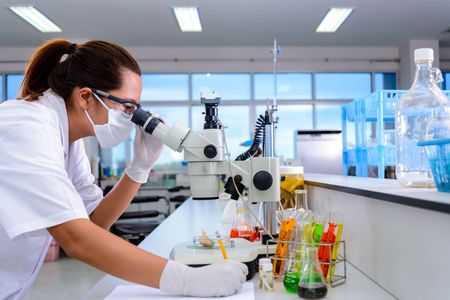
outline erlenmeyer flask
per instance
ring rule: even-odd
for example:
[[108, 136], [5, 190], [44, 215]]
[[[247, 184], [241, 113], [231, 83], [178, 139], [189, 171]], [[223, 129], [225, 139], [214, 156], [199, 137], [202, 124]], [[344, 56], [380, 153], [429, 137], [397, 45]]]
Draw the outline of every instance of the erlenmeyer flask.
[[230, 238], [243, 238], [253, 242], [256, 237], [254, 233], [254, 227], [249, 214], [248, 209], [244, 202], [241, 199], [237, 201], [236, 208], [236, 214], [235, 218], [230, 234]]
[[301, 275], [299, 283], [297, 289], [297, 294], [303, 299], [320, 299], [325, 297], [327, 293], [327, 287], [323, 276], [322, 269], [320, 265], [317, 253], [317, 247], [313, 245], [307, 245], [306, 248], [305, 262], [301, 265]]

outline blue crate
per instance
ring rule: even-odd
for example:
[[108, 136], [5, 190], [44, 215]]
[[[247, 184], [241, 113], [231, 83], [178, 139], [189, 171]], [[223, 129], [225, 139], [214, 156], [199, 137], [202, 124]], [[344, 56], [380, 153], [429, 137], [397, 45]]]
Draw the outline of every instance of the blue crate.
[[[396, 107], [401, 97], [405, 95], [408, 90], [379, 90], [366, 97], [356, 99], [352, 102], [344, 106], [342, 110], [343, 146], [344, 175], [354, 175], [347, 172], [354, 167], [356, 176], [385, 178], [387, 169], [393, 172], [395, 165], [395, 121]], [[446, 96], [450, 98], [450, 91], [443, 91]]]
[[361, 176], [361, 168], [359, 163], [361, 159], [361, 154], [358, 145], [361, 144], [360, 123], [359, 121], [360, 117], [360, 107], [361, 99], [358, 98], [347, 104], [342, 107], [342, 128], [343, 150], [343, 172], [345, 176], [351, 175], [354, 176]]
[[362, 151], [361, 168], [365, 170], [363, 174], [372, 177], [385, 178], [385, 172], [387, 167], [395, 168], [395, 121], [396, 107], [401, 97], [403, 97], [407, 91], [403, 90], [379, 90], [364, 98], [361, 104], [360, 121], [361, 133], [361, 144], [357, 146], [360, 147]]

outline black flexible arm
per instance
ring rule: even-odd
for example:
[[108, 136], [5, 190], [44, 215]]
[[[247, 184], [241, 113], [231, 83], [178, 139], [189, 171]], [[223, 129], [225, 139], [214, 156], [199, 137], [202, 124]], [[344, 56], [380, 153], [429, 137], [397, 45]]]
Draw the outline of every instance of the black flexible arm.
[[264, 116], [260, 115], [256, 123], [255, 130], [254, 138], [252, 144], [248, 150], [241, 154], [237, 156], [235, 160], [237, 161], [241, 161], [246, 160], [252, 157], [257, 153], [259, 146], [262, 142], [264, 136], [265, 120]]

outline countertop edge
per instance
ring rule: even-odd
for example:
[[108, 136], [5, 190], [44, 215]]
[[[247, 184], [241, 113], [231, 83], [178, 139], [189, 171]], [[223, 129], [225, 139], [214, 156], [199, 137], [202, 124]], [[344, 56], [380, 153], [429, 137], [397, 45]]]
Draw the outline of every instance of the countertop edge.
[[369, 190], [358, 188], [339, 185], [311, 180], [305, 179], [305, 185], [307, 185], [319, 187], [338, 191], [342, 192], [361, 196], [394, 203], [425, 209], [443, 213], [450, 214], [450, 203], [443, 203], [430, 200], [424, 200], [405, 196], [386, 193]]

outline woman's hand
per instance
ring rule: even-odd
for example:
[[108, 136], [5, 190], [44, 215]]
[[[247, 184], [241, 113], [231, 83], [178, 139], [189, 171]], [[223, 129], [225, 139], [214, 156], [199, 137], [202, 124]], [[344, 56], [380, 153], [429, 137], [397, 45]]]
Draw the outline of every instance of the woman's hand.
[[245, 282], [248, 274], [248, 269], [245, 264], [229, 260], [227, 260], [203, 267], [197, 268], [192, 268], [174, 261], [168, 261], [162, 273], [160, 281], [160, 289], [164, 292], [175, 295], [179, 295], [199, 297], [214, 297], [229, 296], [237, 293]]
[[128, 176], [131, 179], [136, 182], [143, 183], [147, 182], [150, 170], [154, 165], [160, 154], [162, 150], [164, 145], [157, 139], [151, 135], [147, 133], [140, 127], [136, 125], [136, 132], [134, 142], [134, 154], [133, 158], [131, 162], [125, 171]]

